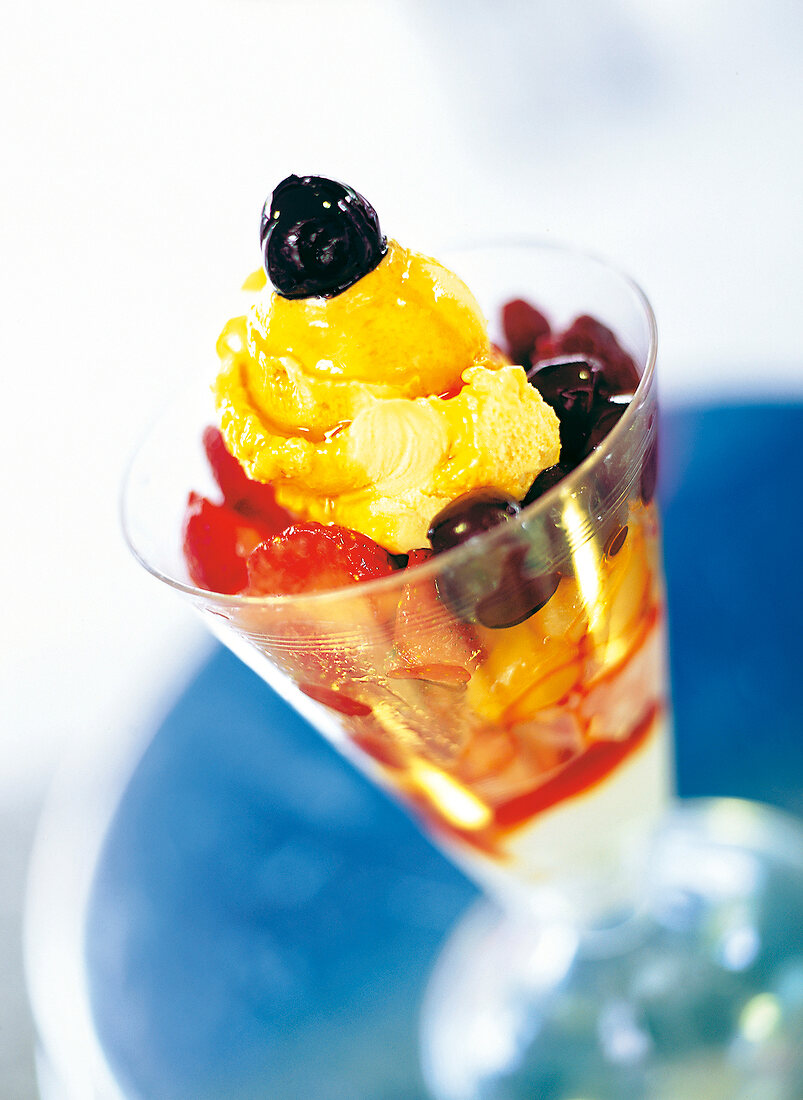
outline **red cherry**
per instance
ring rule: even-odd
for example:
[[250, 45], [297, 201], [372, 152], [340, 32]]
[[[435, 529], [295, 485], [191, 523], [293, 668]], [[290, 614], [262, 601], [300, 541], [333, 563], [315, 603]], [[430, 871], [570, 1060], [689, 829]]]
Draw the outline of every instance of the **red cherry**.
[[639, 376], [634, 361], [621, 346], [612, 330], [590, 315], [586, 314], [577, 317], [562, 334], [538, 338], [534, 362], [562, 355], [578, 355], [598, 359], [602, 365], [602, 377], [599, 381], [599, 395], [605, 397], [632, 395], [638, 386]]
[[538, 340], [550, 336], [550, 324], [542, 313], [525, 300], [516, 299], [506, 303], [502, 309], [502, 326], [509, 355], [512, 361], [524, 366], [528, 366]]

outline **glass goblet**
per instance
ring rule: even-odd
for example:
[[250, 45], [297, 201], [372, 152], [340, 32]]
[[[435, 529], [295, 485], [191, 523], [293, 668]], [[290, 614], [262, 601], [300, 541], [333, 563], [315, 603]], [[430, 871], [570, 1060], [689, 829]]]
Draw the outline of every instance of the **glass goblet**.
[[656, 328], [651, 308], [636, 284], [604, 263], [574, 251], [542, 244], [468, 250], [446, 260], [473, 290], [490, 319], [512, 298], [530, 298], [563, 330], [578, 316], [593, 315], [612, 329], [640, 377], [632, 398], [607, 435], [563, 479], [506, 523], [411, 568], [340, 590], [302, 595], [254, 597], [206, 592], [190, 582], [182, 554], [182, 518], [189, 490], [213, 492], [200, 441], [204, 427], [214, 418], [208, 391], [172, 407], [157, 423], [132, 462], [123, 499], [124, 529], [133, 553], [150, 572], [194, 603], [215, 635], [287, 699], [345, 754], [413, 812], [435, 843], [502, 904], [534, 920], [588, 932], [627, 921], [638, 904], [646, 837], [669, 803], [672, 791], [665, 650], [666, 625], [658, 511], [654, 499], [657, 445], [655, 372]]

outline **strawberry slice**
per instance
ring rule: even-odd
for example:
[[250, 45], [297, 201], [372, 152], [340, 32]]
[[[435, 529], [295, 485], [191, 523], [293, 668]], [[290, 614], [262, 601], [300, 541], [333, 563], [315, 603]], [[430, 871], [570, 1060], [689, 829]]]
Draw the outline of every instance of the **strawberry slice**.
[[368, 537], [345, 527], [310, 522], [295, 524], [255, 548], [248, 559], [248, 592], [252, 595], [301, 594], [346, 587], [356, 582], [384, 576], [394, 571], [394, 564], [389, 553]]
[[[482, 654], [482, 648], [470, 626], [454, 617], [443, 604], [438, 595], [434, 580], [418, 581], [413, 578], [404, 588], [399, 602], [394, 629], [394, 644], [398, 661], [388, 672], [389, 677], [397, 679], [418, 679], [456, 686], [467, 683]], [[407, 570], [429, 559], [433, 553], [430, 549], [411, 551]]]
[[215, 426], [208, 426], [203, 433], [203, 446], [214, 476], [222, 492], [225, 503], [242, 514], [259, 520], [269, 534], [278, 533], [293, 523], [293, 516], [276, 501], [275, 491], [272, 485], [256, 481], [248, 477], [238, 461], [227, 449], [221, 432]]
[[190, 577], [197, 586], [219, 593], [232, 594], [239, 592], [246, 586], [248, 580], [246, 562], [248, 555], [265, 537], [265, 532], [249, 523], [242, 515], [225, 504], [216, 504], [192, 491], [189, 495], [183, 530], [183, 549]]
[[550, 324], [542, 313], [525, 300], [515, 299], [506, 303], [502, 309], [502, 326], [510, 357], [513, 362], [528, 367], [537, 341], [550, 336]]

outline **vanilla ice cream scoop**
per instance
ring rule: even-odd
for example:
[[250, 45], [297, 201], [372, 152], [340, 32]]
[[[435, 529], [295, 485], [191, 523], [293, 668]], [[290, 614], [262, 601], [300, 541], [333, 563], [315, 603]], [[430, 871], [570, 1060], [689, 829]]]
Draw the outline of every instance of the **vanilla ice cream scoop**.
[[[487, 485], [522, 498], [537, 474], [560, 459], [559, 420], [518, 366], [511, 366], [490, 343], [485, 319], [471, 292], [457, 276], [436, 261], [381, 237], [377, 220], [366, 215], [352, 191], [341, 217], [356, 220], [356, 245], [345, 244], [336, 263], [341, 232], [331, 214], [333, 192], [316, 184], [312, 202], [326, 203], [323, 230], [293, 221], [300, 206], [297, 202], [281, 237], [282, 218], [262, 218], [268, 273], [281, 284], [273, 294], [266, 288], [245, 316], [229, 321], [217, 346], [223, 363], [215, 387], [222, 430], [229, 448], [252, 478], [274, 484], [278, 501], [302, 518], [341, 524], [370, 536], [391, 552], [400, 553], [425, 545], [429, 522], [443, 506], [469, 489]], [[321, 252], [307, 270], [299, 241]], [[293, 296], [295, 269], [303, 286], [314, 285], [315, 294]], [[271, 247], [284, 266], [271, 275]]]

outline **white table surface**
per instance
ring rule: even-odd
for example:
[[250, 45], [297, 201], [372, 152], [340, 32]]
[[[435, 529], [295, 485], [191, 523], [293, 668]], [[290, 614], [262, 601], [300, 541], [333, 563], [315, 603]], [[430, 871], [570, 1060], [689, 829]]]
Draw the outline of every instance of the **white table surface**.
[[[241, 278], [259, 262], [256, 235], [262, 200], [288, 172], [325, 174], [351, 182], [377, 206], [386, 233], [432, 251], [454, 241], [521, 234], [568, 241], [612, 257], [641, 281], [659, 314], [663, 391], [667, 401], [802, 393], [801, 323], [803, 151], [803, 8], [794, 0], [578, 0], [563, 6], [522, 0], [197, 0], [151, 0], [124, 6], [93, 0], [34, 0], [6, 11], [0, 55], [0, 129], [5, 165], [0, 177], [0, 283], [5, 411], [1, 438], [5, 521], [0, 557], [5, 584], [0, 683], [0, 822], [10, 845], [66, 750], [101, 751], [125, 717], [160, 713], [207, 648], [206, 638], [187, 610], [132, 563], [119, 535], [116, 495], [126, 460], [154, 409], [188, 379], [212, 371], [214, 342]], [[6, 911], [19, 910], [19, 875], [10, 875]]]

